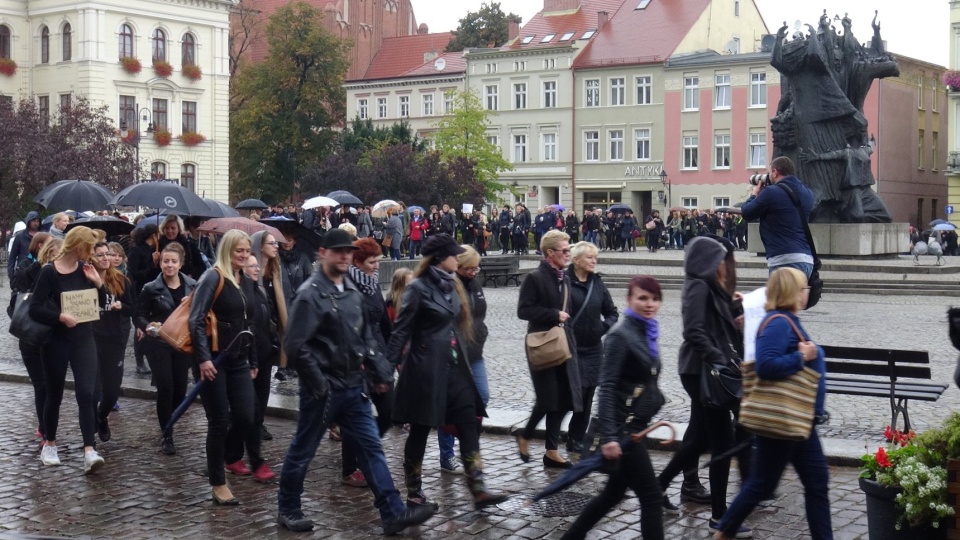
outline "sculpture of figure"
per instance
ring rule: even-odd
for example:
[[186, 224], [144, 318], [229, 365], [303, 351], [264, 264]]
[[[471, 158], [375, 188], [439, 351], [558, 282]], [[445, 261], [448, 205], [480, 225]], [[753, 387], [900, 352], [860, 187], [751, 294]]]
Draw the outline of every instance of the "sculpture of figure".
[[868, 139], [867, 122], [863, 112], [864, 101], [874, 79], [900, 75], [897, 63], [884, 49], [875, 16], [873, 23], [874, 34], [869, 49], [862, 46], [851, 32], [852, 21], [846, 14], [841, 21], [843, 32], [839, 37], [832, 26], [825, 9], [816, 30], [808, 24], [809, 36], [786, 42], [787, 24], [779, 29], [770, 64], [780, 72], [782, 93], [776, 116], [771, 120], [774, 142], [774, 158], [784, 154], [797, 164], [799, 178], [815, 192], [815, 203], [810, 222], [835, 223], [889, 222], [891, 218], [884, 204], [871, 187], [875, 182], [870, 165], [870, 155], [873, 150]]

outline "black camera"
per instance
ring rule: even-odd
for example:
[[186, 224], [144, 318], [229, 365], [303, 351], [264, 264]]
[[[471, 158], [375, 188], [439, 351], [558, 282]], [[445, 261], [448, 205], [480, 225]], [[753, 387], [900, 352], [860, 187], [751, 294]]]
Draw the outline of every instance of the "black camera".
[[750, 184], [755, 186], [759, 185], [770, 186], [771, 182], [769, 174], [765, 173], [760, 174], [755, 174], [750, 176], [749, 180]]

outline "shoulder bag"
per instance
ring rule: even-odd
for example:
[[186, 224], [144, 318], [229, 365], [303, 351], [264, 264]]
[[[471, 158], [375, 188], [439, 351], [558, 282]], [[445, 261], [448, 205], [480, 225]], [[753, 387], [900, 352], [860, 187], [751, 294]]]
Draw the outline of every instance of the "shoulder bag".
[[[712, 409], [733, 410], [737, 408], [740, 402], [742, 394], [742, 374], [741, 367], [734, 358], [723, 364], [716, 364], [705, 361], [701, 368], [700, 383], [700, 401], [704, 407]], [[735, 348], [730, 344], [731, 354], [735, 355]]]
[[[567, 337], [564, 323], [560, 323], [547, 331], [530, 333], [526, 335], [525, 342], [528, 361], [532, 371], [541, 371], [561, 365], [572, 357], [570, 346]], [[562, 311], [566, 311], [569, 297], [569, 290], [564, 284], [564, 300]]]
[[580, 308], [576, 314], [570, 322], [570, 326], [573, 327], [583, 313], [591, 297], [594, 287], [597, 278], [591, 278], [583, 303]]
[[42, 345], [50, 342], [53, 332], [53, 326], [38, 322], [29, 315], [29, 309], [34, 299], [33, 293], [28, 292], [17, 295], [16, 302], [12, 316], [9, 330], [12, 335], [25, 342], [37, 345]]
[[[192, 355], [193, 349], [189, 325], [189, 319], [193, 295], [191, 293], [168, 317], [159, 328], [159, 335], [166, 343], [179, 352], [186, 355]], [[211, 339], [211, 352], [219, 351], [217, 320], [212, 308], [208, 312], [206, 319], [206, 333]], [[213, 300], [215, 304], [223, 288], [225, 279], [220, 270], [215, 270], [220, 278]]]
[[808, 309], [814, 307], [819, 301], [821, 297], [823, 288], [823, 282], [819, 275], [819, 271], [822, 265], [821, 261], [818, 256], [807, 219], [803, 215], [801, 204], [797, 195], [787, 186], [781, 183], [774, 184], [784, 189], [789, 195], [800, 215], [800, 219], [803, 225], [806, 238], [814, 260], [813, 270], [807, 284], [810, 287], [807, 304], [804, 309]]
[[[739, 422], [743, 427], [754, 434], [768, 438], [799, 441], [808, 439], [814, 424], [815, 406], [820, 375], [816, 370], [806, 366], [799, 371], [785, 378], [776, 380], [766, 380], [757, 378], [754, 361], [743, 364], [743, 400], [740, 407]], [[802, 343], [806, 340], [793, 321], [784, 315], [778, 314], [766, 319], [758, 331], [758, 336], [773, 318], [786, 318]]]

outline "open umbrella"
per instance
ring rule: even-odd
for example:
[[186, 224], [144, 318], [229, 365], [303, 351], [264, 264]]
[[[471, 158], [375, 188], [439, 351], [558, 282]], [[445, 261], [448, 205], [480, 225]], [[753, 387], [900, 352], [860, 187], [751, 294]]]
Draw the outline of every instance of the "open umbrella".
[[134, 229], [134, 225], [128, 221], [111, 216], [94, 216], [81, 218], [67, 225], [64, 232], [68, 231], [77, 226], [85, 226], [94, 229], [104, 230], [108, 237], [117, 236], [128, 234]]
[[270, 207], [267, 204], [260, 200], [251, 198], [252, 199], [246, 199], [237, 204], [234, 208], [239, 209], [265, 209]]
[[41, 205], [46, 209], [59, 210], [73, 209], [78, 210], [100, 210], [105, 208], [113, 197], [113, 193], [95, 182], [84, 180], [61, 180], [44, 188], [41, 192], [34, 197], [33, 201]]
[[945, 222], [946, 223], [941, 223], [934, 226], [932, 230], [939, 231], [951, 231], [957, 228], [953, 223]]
[[149, 181], [130, 186], [119, 192], [109, 204], [116, 206], [142, 206], [163, 211], [177, 215], [202, 216], [209, 214], [210, 208], [198, 195], [174, 182], [164, 181]]
[[943, 223], [947, 223], [948, 222], [944, 219], [936, 219], [932, 221], [927, 226], [931, 228], [935, 226]]
[[362, 205], [363, 203], [360, 199], [348, 191], [344, 190], [338, 190], [327, 194], [326, 197], [327, 197], [336, 201], [340, 204], [347, 205]]
[[315, 258], [321, 243], [321, 235], [307, 228], [297, 221], [286, 218], [278, 217], [261, 219], [259, 223], [265, 223], [274, 227], [289, 239], [291, 237], [297, 239], [295, 249], [300, 250], [308, 254], [311, 258]]
[[425, 215], [426, 213], [423, 207], [414, 205], [407, 208], [407, 212], [411, 214], [412, 215], [414, 210], [420, 210], [421, 214], [421, 215]]
[[675, 206], [669, 209], [670, 212], [681, 212], [688, 211], [687, 207]]
[[742, 212], [741, 208], [738, 207], [726, 206], [715, 207], [715, 212], [720, 212], [736, 214], [741, 214]]
[[332, 208], [340, 205], [339, 202], [331, 198], [324, 196], [318, 196], [306, 200], [301, 207], [307, 209], [312, 209], [326, 206]]
[[564, 205], [560, 204], [555, 204], [551, 205], [555, 211], [564, 212], [566, 212], [566, 209]]
[[387, 210], [391, 208], [400, 208], [400, 205], [396, 201], [387, 199], [379, 202], [375, 204], [371, 210], [371, 216], [381, 218], [386, 216]]
[[166, 218], [168, 214], [162, 213], [156, 213], [154, 214], [147, 215], [138, 222], [136, 224], [134, 228], [137, 229], [141, 229], [145, 227], [150, 224], [156, 225], [159, 229], [160, 226]]
[[249, 234], [261, 231], [266, 231], [273, 235], [280, 242], [286, 242], [286, 238], [279, 230], [272, 226], [262, 222], [243, 217], [237, 217], [233, 218], [215, 218], [204, 221], [196, 230], [204, 233], [225, 234], [227, 231], [235, 229], [243, 231]]
[[203, 217], [219, 218], [222, 217], [240, 217], [240, 213], [236, 210], [228, 205], [219, 201], [209, 198], [201, 198], [210, 208], [210, 212]]
[[612, 205], [608, 208], [608, 212], [612, 212], [616, 214], [620, 214], [628, 212], [634, 212], [630, 206], [620, 203]]

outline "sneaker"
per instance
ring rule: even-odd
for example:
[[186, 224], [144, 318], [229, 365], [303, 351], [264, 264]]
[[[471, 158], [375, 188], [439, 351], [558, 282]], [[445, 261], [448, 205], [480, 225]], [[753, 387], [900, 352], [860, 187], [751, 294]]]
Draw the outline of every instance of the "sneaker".
[[44, 445], [42, 449], [41, 448], [40, 459], [44, 465], [51, 466], [56, 466], [61, 464], [58, 455], [58, 451], [56, 446]]
[[[733, 538], [740, 539], [745, 539], [753, 537], [752, 530], [741, 525], [735, 534]], [[721, 531], [718, 520], [710, 519], [708, 522], [708, 529], [713, 533], [720, 533]]]
[[108, 442], [111, 438], [111, 431], [109, 427], [109, 423], [107, 418], [103, 418], [98, 421], [98, 436], [102, 442]]
[[311, 530], [315, 527], [313, 521], [305, 518], [302, 512], [298, 511], [296, 511], [286, 514], [278, 513], [277, 522], [280, 526], [294, 532], [306, 532]]
[[673, 504], [668, 497], [664, 494], [662, 501], [663, 511], [666, 514], [675, 515], [679, 515], [680, 513], [679, 507]]
[[104, 465], [104, 459], [94, 450], [89, 450], [84, 453], [84, 474], [93, 474]]
[[172, 437], [164, 437], [161, 444], [161, 452], [166, 455], [176, 455], [176, 448], [173, 441]]
[[363, 474], [360, 470], [355, 470], [354, 472], [348, 475], [342, 477], [342, 484], [353, 487], [363, 488], [368, 486], [368, 485]]
[[252, 473], [241, 460], [224, 465], [226, 470], [238, 475], [249, 475]]
[[272, 470], [266, 463], [263, 463], [253, 471], [252, 475], [255, 480], [262, 482], [266, 482], [271, 480], [275, 478], [276, 474]]
[[459, 461], [456, 457], [452, 457], [448, 458], [441, 458], [440, 463], [441, 472], [446, 474], [457, 475], [463, 474], [463, 470]]

